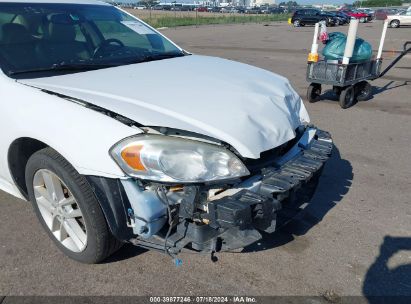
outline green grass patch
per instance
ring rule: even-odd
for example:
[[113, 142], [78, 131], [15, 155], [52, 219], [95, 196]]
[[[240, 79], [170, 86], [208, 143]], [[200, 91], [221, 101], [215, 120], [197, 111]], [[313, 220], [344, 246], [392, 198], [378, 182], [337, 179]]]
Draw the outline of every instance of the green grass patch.
[[211, 16], [190, 16], [176, 17], [171, 15], [157, 16], [150, 18], [148, 16], [142, 17], [143, 20], [155, 28], [166, 27], [189, 26], [197, 25], [218, 24], [224, 24], [247, 23], [262, 23], [280, 21], [287, 21], [290, 15], [284, 14], [275, 14], [271, 15], [226, 15], [210, 17]]

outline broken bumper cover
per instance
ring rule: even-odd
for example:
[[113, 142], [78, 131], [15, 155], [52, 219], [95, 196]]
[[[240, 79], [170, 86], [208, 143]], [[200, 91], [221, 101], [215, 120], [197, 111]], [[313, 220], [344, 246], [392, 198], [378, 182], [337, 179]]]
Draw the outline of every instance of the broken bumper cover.
[[[263, 169], [261, 175], [254, 176], [235, 189], [227, 190], [228, 194], [223, 192], [215, 198], [211, 198], [208, 204], [208, 211], [203, 218], [207, 225], [200, 225], [186, 221], [178, 225], [176, 232], [167, 239], [167, 246], [170, 252], [176, 254], [186, 247], [201, 252], [209, 252], [228, 251], [246, 247], [262, 238], [261, 231], [271, 233], [298, 214], [310, 201], [315, 191], [324, 164], [330, 157], [333, 145], [330, 135], [326, 132], [312, 128], [304, 134], [309, 138], [301, 139], [282, 159], [280, 163]], [[136, 244], [151, 247], [150, 240], [136, 241]]]
[[131, 242], [137, 245], [148, 248], [162, 250], [166, 247], [169, 253], [176, 254], [185, 248], [201, 252], [209, 252], [228, 251], [246, 247], [262, 238], [261, 231], [271, 233], [298, 214], [309, 202], [315, 191], [324, 164], [330, 157], [333, 145], [330, 135], [313, 127], [307, 127], [298, 142], [285, 154], [271, 164], [234, 187], [226, 190], [208, 199], [206, 212], [201, 214], [202, 223], [182, 219], [173, 229], [173, 232], [167, 237], [156, 235], [149, 237], [140, 237], [125, 223], [129, 223], [129, 211], [133, 209], [128, 198], [137, 199], [123, 188], [125, 183], [118, 180], [111, 180], [98, 177], [87, 177], [101, 205], [111, 230], [118, 239]]

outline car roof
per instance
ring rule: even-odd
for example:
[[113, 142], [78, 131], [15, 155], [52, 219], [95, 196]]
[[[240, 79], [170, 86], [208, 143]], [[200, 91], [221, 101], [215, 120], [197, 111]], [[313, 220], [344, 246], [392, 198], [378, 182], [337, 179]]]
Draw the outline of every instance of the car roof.
[[106, 5], [106, 6], [111, 5], [105, 2], [96, 0], [53, 0], [55, 1], [49, 0], [8, 0], [4, 1], [0, 1], [3, 3], [24, 3], [29, 4], [34, 3], [34, 4], [38, 3], [57, 4], [86, 4], [91, 5], [89, 4], [96, 5]]

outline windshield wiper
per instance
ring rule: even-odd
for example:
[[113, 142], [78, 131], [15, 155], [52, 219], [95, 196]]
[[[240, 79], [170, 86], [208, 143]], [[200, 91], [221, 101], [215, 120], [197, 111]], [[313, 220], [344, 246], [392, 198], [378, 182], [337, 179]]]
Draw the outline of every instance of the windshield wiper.
[[185, 56], [185, 53], [177, 53], [173, 52], [171, 53], [155, 53], [149, 54], [140, 58], [131, 60], [126, 62], [106, 63], [66, 63], [64, 62], [47, 67], [29, 69], [12, 71], [8, 72], [8, 75], [11, 76], [20, 74], [37, 73], [45, 72], [66, 71], [85, 71], [94, 70], [113, 67], [120, 66], [126, 64], [139, 63], [152, 61]]
[[130, 63], [140, 63], [153, 61], [166, 59], [185, 56], [185, 55], [183, 52], [179, 53], [172, 52], [174, 53], [153, 53], [146, 55], [141, 58], [140, 58], [130, 61]]
[[8, 72], [9, 77], [10, 76], [19, 74], [34, 73], [46, 72], [61, 71], [84, 71], [100, 69], [117, 66], [120, 64], [102, 64], [84, 63], [72, 64], [64, 63], [64, 62], [59, 64], [55, 64], [49, 67], [38, 68], [21, 70], [12, 71]]

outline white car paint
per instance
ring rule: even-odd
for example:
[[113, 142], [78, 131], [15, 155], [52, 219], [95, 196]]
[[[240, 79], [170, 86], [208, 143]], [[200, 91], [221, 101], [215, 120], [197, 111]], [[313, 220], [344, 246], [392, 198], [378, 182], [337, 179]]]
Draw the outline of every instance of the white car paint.
[[243, 157], [259, 158], [261, 152], [271, 149], [286, 142], [295, 136], [294, 130], [302, 123], [310, 120], [301, 99], [285, 78], [262, 69], [219, 58], [192, 55], [177, 58], [62, 76], [18, 81], [25, 84], [49, 90], [90, 102], [125, 116], [143, 125], [169, 127], [198, 133], [213, 137], [226, 142], [233, 146]]
[[[265, 70], [218, 58], [193, 55], [183, 57], [53, 77], [16, 81], [6, 76], [0, 70], [0, 91], [2, 95], [2, 103], [0, 115], [0, 127], [3, 131], [0, 137], [0, 188], [18, 197], [22, 197], [15, 184], [9, 170], [7, 158], [10, 145], [17, 139], [24, 137], [34, 138], [52, 147], [65, 157], [80, 174], [110, 177], [125, 177], [123, 173], [109, 155], [109, 148], [122, 139], [142, 132], [98, 112], [84, 107], [72, 101], [41, 91], [44, 89], [89, 102], [123, 115], [143, 125], [168, 127], [195, 132], [213, 137], [229, 143], [244, 157], [259, 158], [261, 152], [278, 146], [294, 137], [296, 128], [309, 120], [304, 104], [287, 79]], [[58, 2], [77, 3], [97, 3], [94, 1], [65, 1]], [[18, 1], [13, 2], [50, 2], [54, 1]]]
[[45, 143], [61, 153], [81, 174], [90, 175], [96, 175], [108, 177], [124, 177], [124, 174], [111, 158], [108, 151], [116, 142], [124, 138], [141, 132], [141, 130], [131, 128], [107, 116], [60, 98], [20, 84], [0, 73], [0, 90], [2, 97], [0, 116], [0, 129], [2, 130], [0, 138], [0, 189], [18, 197], [23, 198], [14, 183], [8, 167], [8, 153], [10, 145], [18, 138], [27, 137], [36, 139]]
[[400, 23], [400, 25], [411, 25], [411, 10], [408, 9], [408, 10], [396, 15], [389, 15], [388, 14], [387, 19], [389, 23], [394, 20], [398, 20]]

